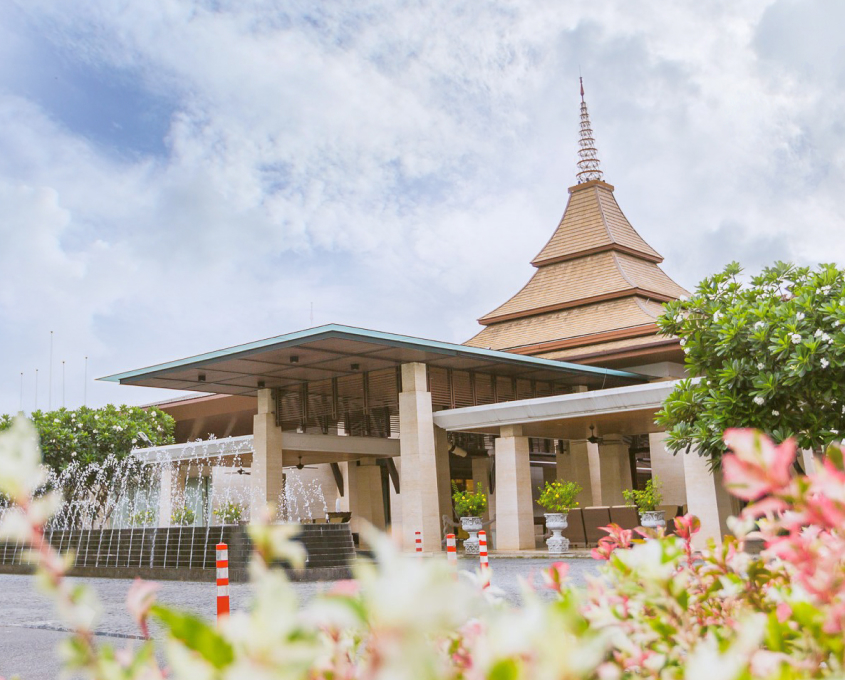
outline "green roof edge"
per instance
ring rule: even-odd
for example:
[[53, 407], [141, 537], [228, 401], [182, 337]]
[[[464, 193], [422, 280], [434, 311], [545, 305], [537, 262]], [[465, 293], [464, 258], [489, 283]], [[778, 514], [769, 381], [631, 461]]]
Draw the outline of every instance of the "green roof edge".
[[557, 369], [576, 374], [611, 376], [634, 380], [649, 381], [649, 376], [631, 372], [526, 356], [498, 350], [491, 350], [420, 338], [336, 324], [327, 324], [320, 326], [243, 344], [143, 368], [102, 377], [96, 380], [119, 383], [123, 380], [229, 356], [252, 353], [277, 345], [290, 345], [304, 339], [312, 340], [335, 337], [361, 338], [381, 344], [433, 351], [441, 354], [454, 356], [460, 354], [498, 359], [510, 363], [531, 365]]

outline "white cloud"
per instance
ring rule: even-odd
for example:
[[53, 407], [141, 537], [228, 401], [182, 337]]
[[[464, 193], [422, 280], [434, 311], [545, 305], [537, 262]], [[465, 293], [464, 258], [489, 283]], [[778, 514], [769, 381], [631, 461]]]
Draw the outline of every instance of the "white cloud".
[[[731, 258], [759, 266], [775, 258], [843, 260], [843, 162], [841, 37], [834, 31], [801, 31], [832, 24], [836, 3], [748, 2], [647, 4], [638, 2], [414, 3], [382, 2], [325, 5], [164, 0], [126, 3], [31, 0], [0, 17], [33, 29], [2, 53], [8, 68], [0, 69], [0, 191], [9, 207], [0, 222], [0, 313], [0, 412], [18, 407], [18, 372], [45, 366], [48, 332], [55, 329], [62, 355], [78, 365], [87, 352], [98, 375], [305, 327], [315, 303], [315, 323], [335, 321], [460, 341], [475, 333], [475, 318], [497, 306], [528, 279], [531, 260], [557, 224], [574, 176], [578, 65], [582, 66], [605, 174], [632, 223], [667, 259], [665, 269], [687, 287]], [[119, 72], [147, 99], [170, 106], [164, 155], [138, 153], [127, 131], [124, 146], [106, 144], [58, 106], [20, 89], [28, 71], [38, 72], [36, 40], [45, 40], [82, 74], [76, 91], [98, 95], [89, 82]], [[90, 389], [95, 400], [147, 400], [147, 392], [100, 384]]]

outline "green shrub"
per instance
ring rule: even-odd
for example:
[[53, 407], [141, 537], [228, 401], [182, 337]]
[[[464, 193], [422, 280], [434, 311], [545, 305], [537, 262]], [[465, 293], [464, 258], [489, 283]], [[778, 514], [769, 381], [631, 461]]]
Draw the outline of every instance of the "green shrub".
[[645, 489], [641, 490], [629, 489], [623, 491], [623, 496], [626, 502], [633, 505], [636, 505], [640, 512], [653, 511], [661, 504], [662, 500], [661, 484], [658, 478], [654, 477], [646, 482]]
[[195, 523], [195, 512], [191, 509], [184, 507], [174, 510], [171, 516], [171, 523], [178, 526], [189, 526]]
[[567, 482], [555, 481], [553, 482], [546, 482], [544, 487], [539, 488], [540, 492], [540, 496], [537, 502], [542, 507], [551, 513], [568, 513], [573, 507], [577, 507], [578, 503], [576, 499], [577, 495], [582, 491], [582, 487], [575, 482]]
[[155, 510], [151, 509], [136, 512], [129, 517], [130, 525], [134, 527], [140, 527], [149, 526], [155, 523], [157, 519], [157, 514]]
[[242, 519], [243, 513], [243, 506], [235, 501], [228, 501], [213, 512], [214, 514], [223, 524], [236, 524]]
[[481, 517], [487, 508], [487, 496], [483, 492], [483, 486], [479, 482], [477, 491], [459, 491], [455, 482], [452, 482], [453, 493], [452, 498], [455, 506], [455, 510], [458, 517]]

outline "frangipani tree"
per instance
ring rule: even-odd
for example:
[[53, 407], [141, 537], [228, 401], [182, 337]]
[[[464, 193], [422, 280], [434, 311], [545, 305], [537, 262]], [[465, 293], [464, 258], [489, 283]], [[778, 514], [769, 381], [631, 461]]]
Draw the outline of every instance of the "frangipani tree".
[[679, 337], [686, 356], [686, 368], [691, 379], [682, 380], [666, 401], [656, 420], [668, 430], [667, 446], [676, 451], [693, 447], [717, 465], [726, 448], [722, 438], [724, 431], [734, 427], [751, 427], [770, 432], [775, 442], [795, 437], [800, 447], [822, 452], [828, 443], [840, 440], [845, 427], [845, 273], [833, 265], [822, 265], [815, 269], [779, 262], [746, 283], [739, 279], [742, 269], [736, 262], [700, 283], [691, 298], [670, 302], [658, 323], [663, 334]]

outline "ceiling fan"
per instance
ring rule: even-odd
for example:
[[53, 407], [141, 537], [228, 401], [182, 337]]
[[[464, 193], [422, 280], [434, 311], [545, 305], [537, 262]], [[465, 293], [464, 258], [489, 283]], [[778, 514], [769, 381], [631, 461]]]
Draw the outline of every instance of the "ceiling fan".
[[317, 469], [316, 466], [306, 466], [302, 461], [302, 457], [300, 456], [298, 457], [299, 461], [295, 466], [285, 466], [288, 467], [294, 467], [298, 470], [307, 469]]

